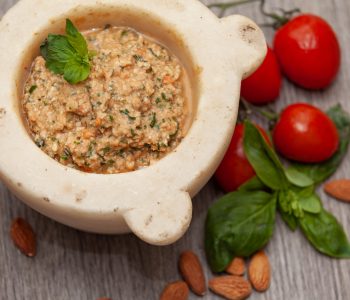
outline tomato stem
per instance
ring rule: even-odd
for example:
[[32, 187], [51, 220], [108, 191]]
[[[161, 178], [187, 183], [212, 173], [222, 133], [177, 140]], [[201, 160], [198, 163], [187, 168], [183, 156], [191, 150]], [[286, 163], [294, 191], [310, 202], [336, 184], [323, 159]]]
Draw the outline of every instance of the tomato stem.
[[265, 7], [266, 3], [266, 0], [260, 0], [260, 10], [263, 15], [272, 19], [274, 21], [270, 24], [265, 24], [265, 26], [269, 26], [275, 28], [273, 29], [277, 29], [289, 22], [292, 16], [296, 13], [300, 13], [301, 10], [299, 8], [295, 8], [290, 10], [285, 10], [281, 8], [277, 9], [281, 12], [281, 14], [273, 13], [267, 11]]
[[242, 98], [240, 102], [242, 106], [241, 105], [242, 108], [240, 117], [241, 121], [248, 118], [252, 115], [255, 114], [266, 119], [269, 123], [269, 128], [273, 128], [275, 124], [278, 120], [279, 118], [279, 114], [275, 112], [272, 108], [264, 109], [260, 107], [251, 104]]
[[287, 23], [295, 13], [299, 13], [301, 9], [295, 8], [290, 10], [286, 10], [279, 8], [280, 13], [276, 13], [268, 12], [265, 7], [266, 3], [266, 0], [239, 0], [223, 3], [218, 3], [208, 4], [208, 8], [220, 8], [219, 17], [223, 17], [226, 11], [231, 8], [237, 6], [244, 4], [248, 4], [254, 2], [260, 2], [260, 10], [263, 15], [272, 19], [274, 21], [271, 23], [265, 23], [264, 26], [267, 27], [273, 27], [275, 30]]
[[220, 10], [219, 17], [223, 17], [226, 11], [227, 10], [233, 7], [254, 2], [259, 2], [262, 0], [240, 0], [238, 1], [233, 1], [225, 3], [216, 3], [210, 4], [209, 3], [208, 8], [219, 8]]

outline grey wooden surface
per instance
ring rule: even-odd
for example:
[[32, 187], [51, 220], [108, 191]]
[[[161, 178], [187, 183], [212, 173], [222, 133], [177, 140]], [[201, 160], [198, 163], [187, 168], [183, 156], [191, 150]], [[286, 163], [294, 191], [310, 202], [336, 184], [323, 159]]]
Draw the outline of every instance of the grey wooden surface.
[[[142, 242], [132, 235], [116, 236], [101, 236], [80, 232], [57, 223], [37, 213], [24, 205], [0, 183], [0, 299], [6, 300], [29, 299], [46, 300], [91, 299], [106, 296], [116, 299], [131, 300], [158, 299], [160, 293], [166, 283], [179, 279], [177, 268], [177, 259], [180, 252], [185, 249], [192, 249], [200, 255], [205, 267], [207, 279], [212, 277], [205, 260], [203, 245], [203, 225], [207, 210], [211, 203], [222, 194], [211, 180], [194, 199], [194, 214], [191, 227], [184, 237], [173, 245], [165, 247], [153, 247]], [[273, 269], [271, 288], [264, 294], [254, 293], [250, 299], [288, 300], [350, 300], [350, 261], [330, 259], [315, 252], [300, 234], [290, 232], [282, 222], [278, 220], [274, 236], [267, 248]], [[308, 101], [324, 108], [340, 101], [350, 112], [350, 54], [350, 2], [346, 0], [303, 1], [299, 0], [268, 0], [268, 6], [290, 8], [297, 6], [308, 12], [312, 12], [323, 16], [333, 25], [338, 34], [343, 52], [343, 60], [341, 72], [335, 84], [325, 92], [307, 92], [292, 85], [288, 82], [284, 82], [283, 92], [276, 107], [280, 108], [288, 103], [299, 101]], [[35, 229], [38, 239], [38, 255], [33, 259], [29, 259], [18, 252], [13, 246], [8, 234], [11, 221], [16, 216], [21, 216], [29, 220]], [[323, 194], [324, 205], [339, 218], [350, 236], [350, 205], [340, 203], [328, 198]], [[255, 3], [231, 10], [229, 13], [240, 13], [248, 16], [260, 23], [264, 22]], [[335, 177], [350, 177], [350, 154]], [[0, 17], [4, 14], [17, 0], [0, 0]], [[203, 299], [220, 299], [209, 292]], [[273, 30], [265, 30], [268, 40], [271, 41]], [[212, 3], [216, 0], [202, 0], [206, 3]], [[197, 299], [192, 294], [189, 299]]]

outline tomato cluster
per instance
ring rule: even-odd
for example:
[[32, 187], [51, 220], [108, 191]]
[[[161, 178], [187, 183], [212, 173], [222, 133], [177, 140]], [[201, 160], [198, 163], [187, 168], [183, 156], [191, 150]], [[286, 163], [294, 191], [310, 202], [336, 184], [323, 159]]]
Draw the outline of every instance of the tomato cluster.
[[341, 58], [340, 46], [334, 31], [328, 23], [320, 17], [309, 14], [303, 14], [292, 19], [285, 25], [278, 29], [275, 35], [273, 50], [269, 47], [265, 60], [258, 70], [248, 78], [242, 81], [242, 97], [249, 102], [253, 104], [266, 104], [275, 101], [280, 94], [282, 73], [291, 81], [304, 88], [313, 90], [317, 90], [327, 88], [334, 80], [339, 70]]
[[[266, 58], [258, 70], [242, 82], [241, 97], [253, 105], [263, 105], [276, 101], [280, 94], [283, 73], [290, 81], [303, 88], [313, 90], [325, 89], [332, 84], [339, 70], [341, 58], [341, 53], [339, 43], [335, 33], [329, 24], [323, 19], [317, 16], [309, 14], [302, 14], [294, 18], [278, 29], [274, 37], [273, 48], [268, 47]], [[323, 112], [310, 104], [298, 103], [286, 107], [280, 115], [272, 132], [273, 143], [277, 151], [288, 159], [305, 163], [317, 163], [331, 158], [338, 149], [339, 141], [338, 131], [332, 120]], [[254, 176], [255, 174], [244, 153], [243, 144], [244, 125], [238, 124], [235, 130], [228, 150], [215, 175], [218, 183], [226, 192], [233, 191]], [[268, 141], [268, 136], [263, 129], [259, 128], [264, 135]]]

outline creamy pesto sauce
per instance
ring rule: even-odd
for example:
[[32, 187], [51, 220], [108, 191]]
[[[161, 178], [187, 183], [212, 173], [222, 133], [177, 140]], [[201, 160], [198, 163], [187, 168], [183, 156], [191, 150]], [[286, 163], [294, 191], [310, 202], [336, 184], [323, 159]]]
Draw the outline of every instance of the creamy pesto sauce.
[[132, 171], [152, 164], [173, 150], [182, 140], [188, 126], [188, 94], [186, 90], [186, 72], [176, 56], [159, 43], [129, 28], [119, 27], [109, 27], [104, 29], [91, 30], [83, 33], [91, 50], [97, 52], [92, 61], [92, 69], [89, 78], [85, 81], [76, 85], [71, 85], [65, 81], [61, 75], [56, 75], [46, 68], [44, 59], [40, 56], [35, 59], [24, 88], [23, 107], [29, 130], [36, 144], [47, 154], [64, 165], [84, 171], [98, 173], [116, 173]]

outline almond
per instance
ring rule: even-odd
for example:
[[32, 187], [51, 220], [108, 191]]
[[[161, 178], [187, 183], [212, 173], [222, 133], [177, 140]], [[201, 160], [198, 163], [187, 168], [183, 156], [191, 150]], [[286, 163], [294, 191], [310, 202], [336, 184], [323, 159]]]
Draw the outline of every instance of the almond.
[[248, 269], [249, 279], [254, 289], [260, 292], [266, 291], [269, 288], [271, 279], [271, 270], [269, 260], [264, 251], [258, 251], [252, 258]]
[[339, 179], [341, 180], [336, 180], [326, 183], [323, 190], [331, 196], [339, 200], [350, 203], [350, 180], [348, 179]]
[[230, 274], [240, 276], [244, 275], [245, 271], [245, 262], [243, 258], [241, 257], [235, 257], [230, 264], [226, 269], [226, 272]]
[[182, 276], [189, 286], [194, 293], [202, 297], [206, 292], [207, 288], [204, 274], [202, 266], [197, 255], [191, 251], [185, 251], [180, 255], [179, 262], [179, 269]]
[[28, 222], [21, 218], [16, 218], [12, 223], [11, 227], [10, 232], [11, 237], [15, 245], [26, 255], [30, 257], [32, 257], [36, 255], [36, 238], [33, 230], [31, 226]]
[[160, 297], [160, 300], [184, 300], [188, 299], [189, 293], [189, 289], [187, 284], [183, 281], [177, 281], [167, 285], [164, 289]]
[[250, 283], [241, 276], [228, 275], [214, 278], [209, 281], [209, 288], [215, 293], [227, 299], [232, 300], [240, 300], [245, 299], [250, 296], [252, 291]]
[[101, 297], [103, 298], [99, 298], [96, 300], [113, 300], [111, 298]]

